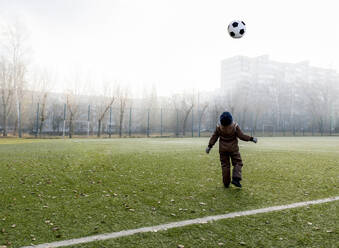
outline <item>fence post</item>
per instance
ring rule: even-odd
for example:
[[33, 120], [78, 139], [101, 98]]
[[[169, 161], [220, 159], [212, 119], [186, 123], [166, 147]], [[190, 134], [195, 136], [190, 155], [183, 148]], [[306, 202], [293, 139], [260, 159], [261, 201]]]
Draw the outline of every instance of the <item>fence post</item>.
[[66, 123], [66, 112], [67, 108], [66, 110], [66, 104], [64, 104], [64, 114], [63, 129], [63, 139], [65, 137], [65, 133]]
[[200, 111], [200, 95], [198, 90], [198, 100], [197, 107], [198, 123], [198, 137], [200, 137], [201, 120]]
[[110, 107], [109, 123], [109, 138], [111, 138], [112, 128], [111, 129], [112, 125], [112, 107]]
[[18, 107], [18, 130], [19, 138], [22, 138], [21, 122], [21, 102], [19, 102]]
[[163, 118], [162, 107], [160, 110], [160, 134], [162, 137], [163, 133]]
[[177, 129], [175, 133], [176, 136], [179, 136], [179, 113], [177, 109]]
[[36, 118], [36, 128], [35, 137], [36, 139], [38, 134], [39, 120], [39, 103], [37, 103], [37, 107]]
[[[332, 115], [330, 115], [330, 136], [332, 136]], [[20, 130], [20, 129], [19, 128], [19, 130]]]
[[129, 120], [129, 136], [131, 136], [131, 131], [132, 117], [132, 107], [130, 107]]
[[87, 135], [89, 138], [90, 128], [90, 103], [88, 106], [88, 113], [87, 128]]
[[199, 117], [198, 124], [198, 137], [201, 137], [201, 131], [200, 133], [201, 127], [201, 113], [198, 112], [198, 119]]
[[265, 134], [265, 127], [263, 123], [262, 135], [264, 138]]
[[147, 117], [147, 137], [149, 137], [150, 133], [150, 111], [148, 108]]
[[194, 137], [194, 110], [192, 107], [192, 137]]

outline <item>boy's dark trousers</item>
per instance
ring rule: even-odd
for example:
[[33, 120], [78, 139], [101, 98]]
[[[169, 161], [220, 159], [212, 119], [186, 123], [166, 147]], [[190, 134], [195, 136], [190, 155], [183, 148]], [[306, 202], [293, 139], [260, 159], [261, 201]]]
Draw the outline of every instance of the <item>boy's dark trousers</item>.
[[224, 182], [225, 187], [228, 187], [231, 181], [230, 172], [230, 159], [231, 161], [233, 166], [233, 170], [232, 177], [241, 180], [242, 176], [241, 173], [243, 164], [242, 161], [239, 151], [235, 151], [237, 152], [220, 152], [220, 159], [222, 170], [223, 184]]

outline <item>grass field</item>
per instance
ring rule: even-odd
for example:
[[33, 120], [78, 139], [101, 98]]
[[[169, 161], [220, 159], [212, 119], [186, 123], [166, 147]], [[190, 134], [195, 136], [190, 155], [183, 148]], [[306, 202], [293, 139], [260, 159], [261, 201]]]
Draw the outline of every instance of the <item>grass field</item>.
[[[129, 229], [207, 216], [329, 197], [339, 195], [339, 137], [300, 137], [296, 138], [261, 138], [258, 144], [241, 142], [241, 151], [244, 162], [242, 189], [232, 187], [228, 189], [223, 188], [218, 153], [215, 147], [208, 156], [204, 151], [208, 138], [165, 139], [160, 138], [144, 139], [114, 139], [110, 140], [86, 139], [66, 140], [0, 139], [0, 246], [18, 247]], [[188, 247], [339, 247], [339, 201], [320, 205], [277, 212], [224, 220], [202, 225], [195, 225], [154, 233], [141, 234], [102, 242], [97, 242], [72, 247], [176, 247], [180, 244]]]

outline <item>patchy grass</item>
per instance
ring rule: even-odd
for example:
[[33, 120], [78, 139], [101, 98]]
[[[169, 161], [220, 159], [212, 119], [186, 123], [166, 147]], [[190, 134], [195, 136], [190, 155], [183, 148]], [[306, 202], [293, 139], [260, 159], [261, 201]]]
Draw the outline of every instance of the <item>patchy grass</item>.
[[[339, 195], [339, 137], [261, 138], [259, 144], [241, 143], [241, 151], [244, 162], [243, 175], [243, 189], [230, 188], [224, 190], [221, 180], [221, 172], [217, 149], [214, 148], [210, 155], [203, 154], [208, 139], [122, 139], [32, 140], [0, 139], [0, 244], [12, 247], [56, 241], [107, 232], [111, 232], [193, 218], [322, 198]], [[327, 242], [324, 247], [329, 247], [334, 242], [331, 235], [338, 229], [338, 225], [333, 221], [338, 214], [338, 203], [329, 203], [322, 206], [285, 211], [283, 217], [280, 212], [227, 220], [201, 226], [200, 225], [171, 230], [157, 234], [143, 234], [101, 243], [93, 243], [88, 247], [111, 247], [115, 244], [126, 247], [143, 247], [135, 244], [144, 244], [144, 247], [158, 246], [173, 247], [178, 242], [184, 242], [186, 247], [216, 247], [216, 240], [221, 238], [224, 232], [225, 241], [236, 246], [243, 242], [252, 247], [267, 247], [278, 246], [303, 247], [314, 239], [308, 237], [308, 229], [298, 228], [309, 215], [321, 218], [325, 229], [326, 222], [332, 231], [315, 235], [319, 241]], [[307, 243], [299, 243], [275, 240], [281, 232], [291, 240], [298, 236]], [[274, 225], [266, 225], [266, 219], [270, 219]], [[204, 242], [194, 240], [202, 236]], [[235, 237], [240, 232], [242, 241]], [[259, 234], [259, 239], [252, 237]]]
[[72, 246], [72, 248], [87, 248], [98, 247], [102, 248], [119, 247], [143, 247], [147, 248], [168, 247], [178, 247], [180, 244], [186, 248], [191, 247], [211, 248], [220, 247], [251, 247], [255, 248], [260, 247], [315, 247], [337, 248], [339, 244], [339, 234], [337, 220], [339, 212], [339, 202], [313, 206], [303, 208], [236, 218], [218, 221], [212, 223], [195, 225], [158, 232], [139, 234], [131, 236], [99, 242]]

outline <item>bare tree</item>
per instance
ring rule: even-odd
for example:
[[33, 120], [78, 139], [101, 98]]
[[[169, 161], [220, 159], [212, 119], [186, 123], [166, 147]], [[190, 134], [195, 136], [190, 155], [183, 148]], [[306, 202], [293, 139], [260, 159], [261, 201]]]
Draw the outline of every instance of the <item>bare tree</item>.
[[122, 128], [124, 116], [126, 106], [128, 98], [128, 90], [126, 89], [124, 89], [120, 91], [119, 96], [120, 111], [119, 112], [119, 137], [122, 137]]
[[[183, 135], [184, 137], [186, 133], [186, 129], [188, 118], [194, 106], [194, 94], [183, 94], [181, 95], [174, 95], [173, 94], [172, 99], [177, 115], [177, 119], [179, 114], [181, 111], [183, 115], [182, 130]], [[178, 129], [176, 134], [177, 136], [178, 134]]]
[[1, 58], [0, 65], [0, 89], [2, 108], [2, 125], [3, 131], [2, 129], [3, 136], [7, 136], [7, 132], [8, 118], [11, 110], [14, 91], [12, 76], [9, 66], [8, 62], [3, 58]]
[[[215, 99], [213, 102], [212, 108], [213, 120], [213, 124], [215, 125], [218, 121], [219, 116], [222, 111], [222, 109], [223, 109], [221, 104], [219, 103], [221, 102], [217, 100], [219, 99]], [[214, 125], [213, 128], [215, 127]]]
[[82, 86], [83, 78], [79, 77], [82, 75], [78, 71], [74, 71], [70, 76], [69, 83], [69, 89], [65, 92], [66, 98], [66, 112], [68, 117], [69, 133], [69, 138], [73, 138], [72, 137], [74, 133], [74, 123], [79, 111], [80, 105], [80, 97], [83, 93], [84, 88]]
[[[141, 119], [145, 120], [146, 115], [147, 117], [147, 123], [146, 127], [147, 135], [149, 137], [151, 128], [156, 125], [155, 122], [157, 120], [156, 111], [155, 111], [158, 107], [159, 102], [158, 101], [158, 96], [157, 89], [155, 85], [151, 85], [153, 86], [150, 88], [144, 88], [143, 96], [145, 105], [145, 109], [143, 112], [143, 118]], [[142, 122], [145, 123], [145, 121]]]
[[176, 117], [173, 119], [176, 119], [176, 123], [175, 134], [177, 136], [179, 136], [179, 120], [180, 104], [180, 96], [177, 94], [175, 94], [171, 96], [172, 100], [171, 98], [174, 108]]
[[70, 91], [66, 94], [66, 100], [67, 110], [69, 118], [69, 138], [72, 138], [74, 130], [74, 121], [79, 109], [79, 104], [78, 100], [79, 96]]
[[265, 90], [264, 86], [263, 86], [253, 92], [252, 95], [253, 100], [252, 103], [251, 108], [250, 108], [254, 116], [252, 124], [252, 128], [253, 134], [254, 136], [258, 126], [258, 123], [267, 105], [265, 100], [267, 100], [262, 96], [266, 95]]
[[240, 97], [240, 101], [238, 102], [239, 108], [238, 119], [239, 117], [239, 123], [241, 127], [245, 127], [247, 112], [248, 114], [249, 106], [250, 90], [251, 84], [249, 81], [245, 81], [241, 83], [241, 92], [239, 93]]
[[50, 89], [51, 87], [51, 80], [50, 75], [46, 70], [42, 72], [41, 72], [37, 79], [36, 83], [37, 85], [38, 103], [39, 101], [41, 107], [40, 110], [39, 117], [40, 115], [39, 135], [41, 136], [43, 132], [44, 125], [46, 118], [46, 107]]
[[46, 92], [44, 92], [42, 96], [41, 104], [40, 119], [39, 134], [41, 137], [43, 130], [44, 124], [46, 116], [46, 105], [48, 93]]
[[306, 111], [310, 113], [312, 118], [312, 123], [316, 124], [319, 132], [320, 132], [322, 136], [326, 129], [328, 130], [332, 128], [331, 123], [331, 114], [333, 106], [335, 106], [335, 102], [337, 101], [337, 95], [339, 91], [339, 88], [335, 87], [337, 82], [332, 81], [327, 78], [323, 81], [313, 81], [303, 85], [301, 92], [305, 98], [306, 104]]
[[198, 112], [201, 112], [197, 114], [199, 114], [199, 120], [198, 118], [199, 124], [198, 122], [199, 128], [199, 138], [200, 136], [200, 132], [202, 120], [205, 113], [208, 107], [208, 103], [203, 103], [202, 106], [201, 110]]
[[98, 108], [98, 128], [97, 137], [100, 137], [101, 135], [102, 122], [105, 116], [105, 115], [112, 106], [114, 103], [117, 97], [116, 96], [116, 92], [117, 94], [119, 88], [113, 88], [106, 84], [106, 86], [104, 88], [104, 92], [102, 96], [99, 100], [100, 102]]
[[51, 114], [52, 129], [55, 134], [55, 132], [59, 133], [60, 131], [61, 123], [63, 119], [62, 116], [62, 107], [61, 105], [57, 103], [53, 103], [51, 107], [51, 111], [52, 115]]
[[20, 108], [20, 102], [23, 97], [24, 91], [25, 82], [25, 78], [27, 71], [27, 67], [24, 55], [27, 49], [25, 47], [26, 37], [26, 33], [23, 27], [17, 23], [15, 25], [9, 26], [6, 29], [4, 35], [4, 39], [5, 55], [8, 59], [9, 66], [11, 74], [12, 85], [14, 88], [14, 94], [16, 105], [16, 113], [17, 113], [15, 122], [14, 135], [16, 135], [16, 131], [19, 130], [19, 136], [21, 136], [21, 131]]
[[194, 105], [194, 95], [192, 95], [187, 98], [185, 97], [184, 101], [183, 102], [184, 117], [183, 124], [183, 136], [185, 136], [186, 132], [187, 121], [189, 116], [193, 109]]

